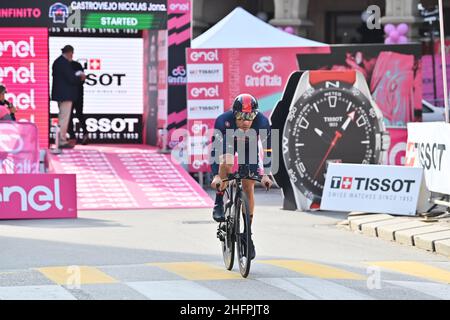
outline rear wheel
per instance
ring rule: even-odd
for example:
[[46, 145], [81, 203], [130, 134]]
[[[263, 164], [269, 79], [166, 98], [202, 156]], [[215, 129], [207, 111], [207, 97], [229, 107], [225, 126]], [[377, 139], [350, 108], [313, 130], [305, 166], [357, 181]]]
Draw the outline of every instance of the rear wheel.
[[223, 238], [222, 243], [221, 241], [222, 246], [223, 258], [225, 266], [228, 270], [232, 269], [234, 264], [235, 248], [235, 236], [234, 232], [235, 228], [234, 221], [235, 221], [233, 201], [233, 196], [234, 190], [232, 184], [224, 191], [224, 205], [225, 221], [219, 225], [220, 232], [222, 232]]
[[245, 278], [248, 276], [250, 270], [251, 262], [250, 254], [250, 250], [249, 246], [251, 241], [251, 227], [249, 207], [248, 200], [244, 192], [242, 192], [241, 197], [238, 202], [235, 208], [236, 224], [235, 226], [236, 230], [236, 235], [237, 239], [236, 243], [238, 254], [239, 266], [241, 275]]

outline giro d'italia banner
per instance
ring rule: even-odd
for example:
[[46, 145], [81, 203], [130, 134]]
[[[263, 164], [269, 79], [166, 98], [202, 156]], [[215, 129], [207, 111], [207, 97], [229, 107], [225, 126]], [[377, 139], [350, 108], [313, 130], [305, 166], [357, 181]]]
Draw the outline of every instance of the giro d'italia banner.
[[16, 118], [19, 121], [31, 122], [36, 124], [38, 131], [38, 141], [41, 148], [48, 148], [48, 99], [49, 95], [48, 82], [48, 32], [46, 28], [2, 28], [0, 34], [0, 83], [6, 86], [8, 91], [5, 98], [17, 108]]
[[209, 151], [208, 146], [214, 126], [215, 119], [222, 113], [230, 109], [234, 99], [239, 93], [250, 93], [258, 99], [261, 112], [268, 116], [282, 95], [286, 83], [291, 73], [298, 69], [296, 55], [301, 54], [325, 53], [329, 52], [329, 46], [313, 48], [256, 48], [230, 49], [190, 49], [186, 50], [187, 66], [187, 132], [189, 136], [188, 145], [189, 172], [209, 172]]

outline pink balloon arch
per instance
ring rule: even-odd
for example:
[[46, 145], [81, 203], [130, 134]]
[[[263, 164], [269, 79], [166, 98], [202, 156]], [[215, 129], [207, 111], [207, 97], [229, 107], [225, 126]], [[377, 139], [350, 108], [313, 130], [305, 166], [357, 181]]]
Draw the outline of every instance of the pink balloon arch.
[[386, 24], [384, 28], [384, 31], [386, 35], [385, 42], [383, 43], [388, 44], [403, 44], [408, 43], [408, 41], [407, 34], [409, 30], [409, 26], [404, 23], [402, 23], [396, 26], [392, 24]]

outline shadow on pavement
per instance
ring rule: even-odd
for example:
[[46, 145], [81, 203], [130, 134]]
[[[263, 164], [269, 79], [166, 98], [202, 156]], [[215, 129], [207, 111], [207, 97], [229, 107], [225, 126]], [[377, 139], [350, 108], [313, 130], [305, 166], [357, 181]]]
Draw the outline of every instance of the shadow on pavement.
[[80, 218], [75, 219], [53, 219], [31, 220], [4, 220], [0, 221], [0, 226], [3, 225], [20, 227], [33, 228], [61, 228], [74, 229], [81, 228], [116, 227], [127, 227], [122, 224], [115, 222], [107, 220], [100, 219]]
[[188, 253], [173, 252], [149, 250], [125, 248], [118, 247], [80, 244], [69, 243], [65, 242], [7, 237], [0, 236], [0, 270], [9, 270], [35, 268], [51, 266], [65, 266], [78, 265], [82, 266], [86, 265], [91, 266], [124, 265], [140, 264], [156, 262], [201, 261], [209, 261], [221, 258], [219, 249], [216, 255], [207, 255]]

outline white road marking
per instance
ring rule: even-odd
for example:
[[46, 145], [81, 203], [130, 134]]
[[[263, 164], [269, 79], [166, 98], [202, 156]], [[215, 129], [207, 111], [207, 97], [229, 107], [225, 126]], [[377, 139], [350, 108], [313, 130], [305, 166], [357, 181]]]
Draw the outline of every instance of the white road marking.
[[283, 290], [289, 292], [289, 293], [306, 300], [317, 300], [317, 297], [311, 294], [302, 288], [294, 284], [286, 279], [280, 278], [262, 278], [260, 279], [256, 279], [259, 281], [272, 286]]
[[406, 281], [383, 281], [395, 285], [418, 291], [433, 297], [446, 300], [450, 300], [450, 285], [436, 283], [428, 282]]
[[312, 278], [272, 278], [268, 279], [257, 279], [261, 281], [284, 290], [290, 293], [305, 299], [326, 300], [373, 300], [373, 298], [367, 295], [346, 287], [327, 280]]
[[227, 298], [193, 281], [185, 280], [171, 280], [167, 281], [159, 281], [137, 282], [128, 282], [127, 285], [140, 293], [150, 299], [159, 300], [223, 300]]
[[0, 300], [77, 300], [71, 293], [62, 287], [58, 285], [41, 285], [39, 286], [24, 286], [4, 287], [0, 287]]

